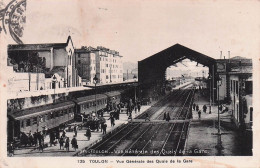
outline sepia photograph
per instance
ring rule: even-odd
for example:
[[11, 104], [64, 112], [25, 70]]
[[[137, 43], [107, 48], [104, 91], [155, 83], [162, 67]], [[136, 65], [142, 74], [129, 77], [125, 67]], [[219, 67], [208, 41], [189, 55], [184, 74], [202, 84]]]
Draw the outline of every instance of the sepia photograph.
[[1, 136], [0, 167], [27, 167], [28, 158], [32, 164], [28, 167], [76, 167], [117, 167], [130, 166], [155, 167], [259, 167], [258, 137], [256, 133], [259, 129], [259, 117], [254, 111], [260, 110], [254, 105], [258, 104], [260, 45], [260, 2], [256, 0], [225, 1], [187, 0], [183, 1], [175, 0], [121, 0], [55, 0], [0, 0], [0, 51], [1, 65], [0, 69], [1, 89], [0, 101], [1, 109]]

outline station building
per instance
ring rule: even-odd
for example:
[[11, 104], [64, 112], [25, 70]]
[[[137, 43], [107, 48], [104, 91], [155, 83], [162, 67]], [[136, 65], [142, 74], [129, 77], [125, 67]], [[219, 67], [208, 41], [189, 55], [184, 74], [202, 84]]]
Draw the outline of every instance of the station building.
[[217, 98], [219, 93], [219, 100], [230, 103], [230, 108], [231, 106], [233, 120], [238, 127], [245, 127], [247, 130], [252, 128], [253, 117], [252, 94], [252, 85], [253, 87], [252, 80], [252, 59], [249, 59], [238, 56], [228, 59], [222, 59], [216, 60], [216, 68], [220, 78], [220, 82], [216, 84], [219, 89], [217, 93]]

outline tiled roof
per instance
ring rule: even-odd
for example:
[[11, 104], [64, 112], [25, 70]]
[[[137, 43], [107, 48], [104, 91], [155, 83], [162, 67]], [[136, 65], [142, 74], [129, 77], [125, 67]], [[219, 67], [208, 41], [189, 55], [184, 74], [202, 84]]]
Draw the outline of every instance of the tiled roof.
[[67, 45], [67, 43], [48, 43], [44, 44], [22, 44], [10, 45], [8, 46], [8, 50], [50, 50], [52, 48], [65, 48]]
[[8, 45], [8, 50], [48, 50], [52, 48], [63, 48], [67, 46], [70, 40], [71, 40], [73, 46], [73, 43], [70, 36], [69, 36], [66, 43], [50, 43], [34, 44], [16, 44]]

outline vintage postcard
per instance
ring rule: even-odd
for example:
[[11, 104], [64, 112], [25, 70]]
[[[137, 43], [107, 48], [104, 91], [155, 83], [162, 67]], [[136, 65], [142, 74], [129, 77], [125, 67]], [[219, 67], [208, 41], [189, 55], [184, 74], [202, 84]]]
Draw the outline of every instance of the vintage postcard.
[[188, 0], [182, 1], [174, 0], [45, 0], [0, 0], [0, 115], [0, 168], [23, 167], [178, 167], [238, 167], [251, 168], [260, 166], [259, 151], [259, 121], [258, 108], [260, 79], [260, 1], [232, 0], [228, 1], [220, 0]]

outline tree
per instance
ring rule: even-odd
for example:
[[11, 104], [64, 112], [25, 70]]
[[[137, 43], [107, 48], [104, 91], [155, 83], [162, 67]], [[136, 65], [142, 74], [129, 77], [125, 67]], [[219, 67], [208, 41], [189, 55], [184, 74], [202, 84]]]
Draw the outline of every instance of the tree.
[[18, 64], [18, 69], [19, 71], [32, 72], [37, 72], [45, 70], [46, 66], [46, 63], [45, 58], [39, 57], [39, 53], [36, 51], [25, 51], [21, 50], [15, 51], [9, 50], [8, 52], [8, 56], [11, 60], [10, 62], [13, 64]]

